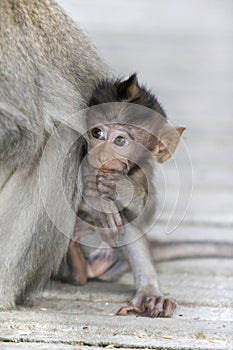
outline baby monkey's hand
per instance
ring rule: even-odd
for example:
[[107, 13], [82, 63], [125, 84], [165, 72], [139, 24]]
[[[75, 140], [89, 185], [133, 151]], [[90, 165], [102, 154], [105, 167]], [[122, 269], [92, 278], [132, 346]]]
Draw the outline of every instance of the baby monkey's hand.
[[[118, 209], [109, 195], [107, 195], [109, 192], [109, 187], [106, 186], [106, 190], [105, 195], [99, 191], [98, 186], [99, 184], [98, 179], [99, 175], [92, 175], [90, 171], [87, 175], [85, 173], [84, 180], [83, 197], [85, 205], [85, 211], [88, 211], [95, 225], [99, 230], [104, 241], [105, 241], [112, 247], [116, 247], [119, 235], [124, 234], [124, 228], [122, 222], [121, 216]], [[104, 181], [103, 177], [101, 181]]]
[[98, 174], [96, 179], [97, 189], [100, 195], [106, 198], [113, 200], [119, 199], [119, 192], [122, 188], [123, 191], [127, 186], [127, 181], [129, 181], [126, 174], [125, 174], [121, 172], [113, 171], [99, 170]]

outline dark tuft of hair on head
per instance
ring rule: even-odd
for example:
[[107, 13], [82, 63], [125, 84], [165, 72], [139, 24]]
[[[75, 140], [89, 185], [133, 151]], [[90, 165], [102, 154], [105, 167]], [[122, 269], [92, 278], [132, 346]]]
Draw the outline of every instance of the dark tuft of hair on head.
[[138, 83], [137, 74], [135, 73], [126, 80], [123, 80], [119, 78], [111, 79], [105, 79], [101, 80], [96, 84], [89, 102], [89, 106], [112, 102], [125, 102], [137, 104], [144, 106], [151, 109], [155, 111], [166, 118], [166, 114], [160, 103], [158, 101], [154, 94], [143, 85]]

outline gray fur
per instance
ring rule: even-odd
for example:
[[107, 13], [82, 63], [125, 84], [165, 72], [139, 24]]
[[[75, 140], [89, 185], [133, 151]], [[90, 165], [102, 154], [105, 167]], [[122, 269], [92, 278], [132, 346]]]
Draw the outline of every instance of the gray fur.
[[[48, 0], [1, 0], [0, 6], [0, 193], [0, 308], [5, 309], [13, 307], [46, 282], [52, 273], [56, 271], [66, 251], [75, 223], [71, 221], [65, 236], [53, 225], [44, 208], [39, 191], [39, 163], [46, 141], [56, 125], [61, 122], [68, 124], [70, 115], [85, 106], [95, 81], [104, 77], [108, 73], [106, 68], [83, 33], [70, 18], [66, 16], [55, 2]], [[64, 186], [68, 201], [76, 201], [73, 205], [77, 207], [79, 199], [76, 195], [77, 171], [80, 161], [80, 157], [77, 149], [80, 145], [80, 140], [72, 149], [65, 163]], [[60, 156], [54, 152], [49, 159], [51, 165], [57, 166], [56, 157]], [[62, 214], [61, 203], [54, 202], [55, 210]]]

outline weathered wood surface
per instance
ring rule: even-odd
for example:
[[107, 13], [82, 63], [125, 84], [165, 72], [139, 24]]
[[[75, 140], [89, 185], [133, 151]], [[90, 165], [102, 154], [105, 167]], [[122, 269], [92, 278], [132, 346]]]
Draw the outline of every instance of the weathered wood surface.
[[[162, 209], [159, 224], [149, 232], [150, 238], [164, 241], [197, 240], [228, 241], [231, 245], [233, 241], [233, 115], [232, 82], [233, 64], [233, 26], [232, 17], [233, 3], [227, 0], [185, 1], [160, 0], [130, 1], [120, 0], [116, 2], [103, 0], [95, 2], [88, 0], [59, 0], [65, 9], [84, 27], [106, 61], [118, 74], [125, 74], [138, 71], [141, 79], [152, 87], [164, 105], [172, 121], [177, 125], [184, 125], [188, 128], [184, 138], [184, 146], [180, 147], [175, 158], [176, 163], [171, 161], [158, 168], [159, 196]], [[71, 350], [109, 347], [128, 348], [187, 349], [233, 349], [233, 259], [195, 259], [158, 263], [157, 267], [162, 290], [176, 299], [180, 305], [173, 319], [151, 319], [136, 316], [120, 317], [114, 315], [119, 306], [132, 295], [132, 276], [128, 273], [117, 283], [92, 283], [80, 288], [53, 283], [49, 292], [45, 291], [42, 296], [35, 299], [33, 307], [23, 307], [16, 311], [0, 312], [0, 349], [42, 349]], [[178, 193], [180, 198], [174, 212], [173, 207]], [[172, 220], [168, 222], [172, 212]]]

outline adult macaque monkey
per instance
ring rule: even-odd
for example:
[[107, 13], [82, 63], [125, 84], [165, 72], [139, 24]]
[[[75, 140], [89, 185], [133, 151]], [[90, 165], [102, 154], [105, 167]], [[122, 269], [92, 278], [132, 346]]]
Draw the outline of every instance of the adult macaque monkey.
[[[47, 140], [60, 123], [67, 124], [71, 115], [85, 106], [91, 95], [94, 83], [106, 75], [106, 68], [83, 33], [69, 17], [51, 0], [0, 0], [0, 7], [0, 247], [0, 309], [8, 309], [25, 300], [28, 295], [46, 282], [58, 268], [66, 252], [74, 230], [75, 219], [66, 222], [59, 198], [51, 198], [54, 207], [66, 224], [66, 235], [60, 232], [49, 218], [41, 200], [39, 184], [39, 167], [41, 156]], [[77, 193], [77, 175], [80, 161], [83, 156], [83, 141], [80, 137], [67, 156], [63, 171], [63, 184], [67, 199], [74, 209], [78, 208], [80, 199]], [[58, 147], [46, 155], [51, 168], [56, 169], [62, 147]], [[67, 127], [67, 137], [77, 139], [77, 132]]]

